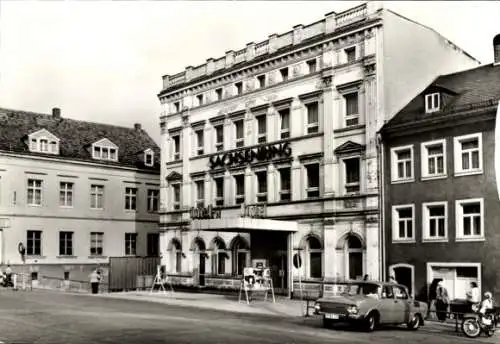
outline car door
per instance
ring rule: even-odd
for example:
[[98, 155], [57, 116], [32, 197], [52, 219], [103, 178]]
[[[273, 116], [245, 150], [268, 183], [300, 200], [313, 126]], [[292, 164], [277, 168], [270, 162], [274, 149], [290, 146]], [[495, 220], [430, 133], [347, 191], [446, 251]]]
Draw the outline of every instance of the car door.
[[408, 321], [409, 305], [409, 297], [407, 292], [405, 288], [401, 286], [393, 286], [394, 298], [393, 317], [394, 321], [392, 322], [399, 324], [404, 323]]
[[393, 291], [391, 286], [385, 284], [382, 288], [379, 311], [380, 313], [380, 324], [389, 324], [394, 322], [394, 304], [395, 300]]

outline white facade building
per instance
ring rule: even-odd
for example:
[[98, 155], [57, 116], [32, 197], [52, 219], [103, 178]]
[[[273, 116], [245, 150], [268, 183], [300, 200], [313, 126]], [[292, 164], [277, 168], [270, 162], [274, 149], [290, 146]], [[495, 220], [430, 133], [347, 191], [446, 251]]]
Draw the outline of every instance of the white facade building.
[[[361, 278], [367, 274], [373, 279], [382, 279], [377, 143], [377, 130], [437, 75], [477, 65], [477, 61], [433, 30], [370, 2], [341, 13], [329, 13], [321, 20], [308, 26], [298, 25], [285, 34], [275, 35], [260, 43], [250, 43], [242, 50], [228, 52], [222, 58], [212, 59], [197, 67], [188, 67], [180, 74], [163, 76], [163, 89], [158, 95], [164, 111], [161, 116], [162, 152], [160, 226], [164, 231], [160, 238], [160, 248], [166, 268], [178, 283], [222, 287], [238, 287], [244, 265], [262, 263], [271, 267], [275, 288], [291, 292], [299, 274], [309, 288], [317, 289], [321, 281], [330, 278]], [[247, 211], [261, 210], [260, 216], [241, 216], [242, 203]], [[298, 270], [292, 263], [292, 257], [298, 253], [304, 262]], [[192, 212], [193, 207], [206, 209]]]

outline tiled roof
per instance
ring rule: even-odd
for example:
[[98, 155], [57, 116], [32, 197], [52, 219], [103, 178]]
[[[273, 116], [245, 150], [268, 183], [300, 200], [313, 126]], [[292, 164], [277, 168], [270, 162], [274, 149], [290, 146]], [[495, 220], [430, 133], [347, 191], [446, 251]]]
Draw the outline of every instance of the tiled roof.
[[[55, 117], [51, 115], [0, 108], [0, 151], [41, 156], [58, 157], [64, 159], [87, 161], [109, 165], [132, 167], [148, 170], [160, 171], [160, 149], [148, 134], [142, 129], [129, 128], [105, 124], [82, 121], [62, 117]], [[59, 138], [60, 155], [30, 152], [26, 140], [27, 135], [44, 128]], [[105, 137], [118, 146], [118, 162], [98, 160], [92, 158], [91, 151], [89, 145]], [[154, 166], [150, 167], [144, 165], [142, 154], [148, 147], [154, 151]]]
[[[388, 122], [384, 125], [384, 129], [389, 129], [394, 126], [437, 117], [447, 116], [459, 111], [465, 111], [483, 106], [490, 106], [496, 104], [500, 98], [500, 66], [494, 66], [492, 63], [475, 68], [451, 74], [440, 76], [409, 103]], [[445, 106], [440, 111], [427, 114], [425, 112], [425, 104], [424, 95], [432, 92], [434, 90], [447, 94]]]

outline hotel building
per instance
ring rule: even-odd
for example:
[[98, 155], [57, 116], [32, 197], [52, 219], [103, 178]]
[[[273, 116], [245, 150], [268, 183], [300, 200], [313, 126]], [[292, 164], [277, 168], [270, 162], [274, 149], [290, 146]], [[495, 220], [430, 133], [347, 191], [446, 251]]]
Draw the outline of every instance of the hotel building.
[[[163, 107], [161, 118], [161, 176], [160, 243], [163, 263], [176, 283], [207, 287], [238, 288], [244, 266], [268, 266], [277, 291], [292, 293], [300, 276], [305, 288], [317, 291], [321, 282], [331, 278], [359, 279], [367, 273], [373, 280], [382, 278], [377, 145], [376, 133], [385, 122], [438, 75], [477, 65], [477, 61], [433, 30], [381, 7], [378, 2], [370, 2], [340, 13], [331, 12], [322, 19], [309, 25], [297, 25], [289, 32], [271, 35], [260, 43], [248, 43], [244, 49], [228, 52], [221, 58], [210, 58], [200, 66], [187, 68], [181, 73], [163, 76], [163, 90], [157, 95]], [[300, 257], [301, 264], [293, 264], [294, 256]]]
[[[88, 281], [89, 272], [97, 266], [101, 266], [106, 274], [109, 257], [120, 256], [158, 256], [158, 225], [160, 158], [160, 149], [138, 123], [130, 128], [80, 121], [62, 117], [60, 109], [54, 108], [51, 115], [1, 108], [0, 116], [0, 257], [3, 268], [9, 263], [14, 271], [30, 273], [35, 285], [43, 281]], [[19, 250], [21, 246], [25, 249], [24, 262]]]
[[384, 167], [383, 187], [385, 256], [388, 273], [393, 274], [399, 282], [407, 285], [420, 299], [425, 299], [438, 280], [442, 279], [451, 299], [465, 299], [471, 281], [477, 282], [481, 292], [490, 291], [498, 301], [500, 294], [500, 233], [498, 229], [500, 206], [498, 187], [500, 155], [499, 111], [498, 106], [500, 98], [500, 34], [494, 39], [495, 63], [460, 72], [440, 76], [412, 100], [382, 128], [381, 133], [383, 147]]

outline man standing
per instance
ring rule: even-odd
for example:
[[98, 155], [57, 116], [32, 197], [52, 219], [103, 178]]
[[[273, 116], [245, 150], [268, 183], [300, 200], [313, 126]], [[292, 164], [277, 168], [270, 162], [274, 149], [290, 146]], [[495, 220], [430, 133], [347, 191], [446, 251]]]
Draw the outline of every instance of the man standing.
[[5, 269], [6, 281], [6, 286], [13, 286], [12, 275], [12, 270], [10, 266], [10, 264], [8, 264], [6, 270]]
[[91, 286], [92, 294], [97, 294], [99, 289], [99, 285], [101, 278], [100, 273], [97, 268], [89, 275]]

